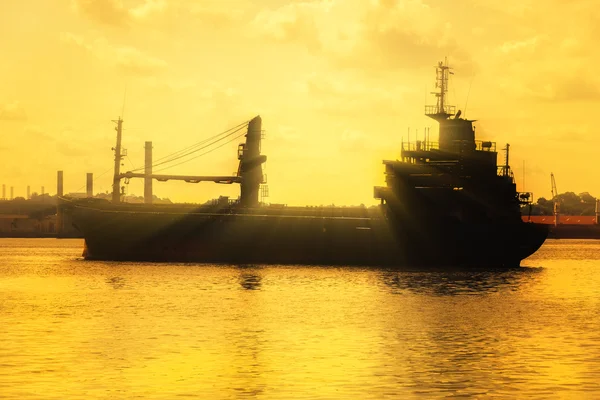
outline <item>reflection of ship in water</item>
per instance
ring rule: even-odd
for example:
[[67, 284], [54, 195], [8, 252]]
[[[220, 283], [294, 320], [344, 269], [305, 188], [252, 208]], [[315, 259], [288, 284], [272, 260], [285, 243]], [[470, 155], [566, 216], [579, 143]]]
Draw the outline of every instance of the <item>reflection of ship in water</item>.
[[114, 277], [106, 278], [106, 283], [112, 287], [114, 289], [122, 289], [126, 287], [125, 279], [121, 277], [115, 276]]
[[[556, 328], [546, 318], [548, 309], [555, 307], [553, 302], [539, 301], [539, 286], [544, 286], [546, 278], [544, 268], [513, 268], [504, 270], [471, 271], [464, 269], [449, 271], [381, 272], [381, 278], [386, 292], [392, 294], [386, 301], [391, 313], [384, 326], [389, 333], [386, 338], [397, 365], [402, 367], [402, 386], [413, 391], [416, 397], [431, 398], [446, 397], [479, 398], [498, 396], [503, 397], [508, 393], [522, 393], [546, 387], [536, 386], [540, 378], [540, 370], [534, 367], [524, 368], [527, 359], [540, 360], [540, 342], [549, 337], [553, 345], [562, 346], [556, 339]], [[551, 392], [546, 391], [536, 397], [544, 398]], [[548, 371], [556, 372], [548, 365]]]
[[252, 290], [260, 290], [262, 282], [262, 278], [260, 275], [250, 272], [245, 272], [240, 274], [239, 279], [240, 284], [243, 289]]
[[265, 371], [269, 369], [267, 351], [269, 340], [265, 336], [267, 330], [264, 326], [265, 322], [265, 305], [260, 293], [262, 278], [259, 267], [252, 265], [240, 265], [237, 267], [238, 273], [238, 279], [241, 289], [236, 291], [237, 295], [232, 296], [231, 300], [235, 305], [235, 319], [230, 321], [232, 325], [225, 330], [228, 344], [233, 345], [233, 349], [230, 353], [232, 360], [231, 365], [236, 366], [231, 372], [231, 381], [235, 383], [235, 387], [230, 388], [239, 396], [252, 398], [263, 395], [269, 384], [265, 380]]
[[504, 290], [514, 290], [535, 278], [543, 270], [539, 268], [517, 267], [506, 269], [489, 269], [481, 270], [453, 269], [452, 271], [436, 270], [408, 271], [386, 271], [381, 273], [381, 281], [391, 292], [399, 294], [406, 291], [414, 293], [430, 295], [443, 295], [481, 294], [498, 292]]
[[[152, 174], [151, 160], [144, 174], [130, 172], [119, 174], [120, 146], [122, 120], [118, 121], [113, 204], [84, 201], [65, 202], [61, 207], [85, 237], [85, 254], [86, 259], [199, 262], [220, 263], [355, 265], [515, 266], [538, 249], [547, 237], [547, 226], [521, 221], [520, 206], [532, 202], [531, 193], [518, 193], [509, 163], [509, 148], [507, 144], [504, 165], [498, 165], [495, 142], [475, 140], [473, 121], [461, 117], [461, 112], [445, 102], [450, 67], [440, 62], [436, 69], [437, 104], [426, 107], [425, 114], [440, 124], [438, 143], [426, 139], [415, 143], [402, 143], [401, 160], [384, 160], [386, 187], [375, 187], [375, 197], [381, 201], [379, 208], [339, 207], [322, 208], [265, 206], [259, 203], [260, 186], [263, 181], [262, 165], [267, 159], [261, 152], [262, 120], [258, 116], [247, 123], [246, 141], [238, 149], [239, 166], [235, 176], [177, 176]], [[203, 181], [227, 184], [240, 183], [240, 198], [236, 201], [223, 200], [211, 205], [196, 207], [121, 204], [119, 195], [120, 179], [144, 178], [148, 186], [153, 180], [177, 179], [197, 183]]]

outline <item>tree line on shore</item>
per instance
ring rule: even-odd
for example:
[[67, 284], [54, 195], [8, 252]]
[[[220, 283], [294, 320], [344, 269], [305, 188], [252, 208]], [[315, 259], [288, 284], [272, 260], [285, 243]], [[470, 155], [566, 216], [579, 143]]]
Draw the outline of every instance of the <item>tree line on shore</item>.
[[587, 192], [577, 194], [573, 192], [564, 192], [566, 193], [559, 194], [551, 199], [547, 199], [541, 196], [532, 206], [531, 215], [554, 215], [554, 205], [557, 201], [559, 205], [559, 212], [564, 215], [583, 216], [591, 216], [595, 215], [596, 203], [596, 198]]

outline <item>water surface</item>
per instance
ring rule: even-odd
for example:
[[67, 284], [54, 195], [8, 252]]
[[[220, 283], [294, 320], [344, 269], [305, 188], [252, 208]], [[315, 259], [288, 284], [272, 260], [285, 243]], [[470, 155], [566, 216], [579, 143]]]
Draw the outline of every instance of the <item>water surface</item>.
[[262, 399], [435, 398], [453, 397], [542, 398], [600, 398], [600, 241], [548, 241], [538, 253], [522, 263], [528, 267], [501, 271], [429, 271], [347, 268], [90, 262], [81, 259], [81, 240], [31, 239], [0, 239], [0, 397], [10, 399], [120, 398], [167, 399], [191, 397], [217, 399], [258, 398]]

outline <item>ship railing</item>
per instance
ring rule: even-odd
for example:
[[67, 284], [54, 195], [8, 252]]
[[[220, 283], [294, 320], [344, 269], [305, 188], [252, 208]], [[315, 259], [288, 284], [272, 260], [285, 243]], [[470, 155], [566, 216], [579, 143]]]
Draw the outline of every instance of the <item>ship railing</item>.
[[455, 115], [456, 113], [456, 106], [448, 105], [442, 106], [444, 107], [440, 107], [437, 105], [426, 105], [425, 108], [425, 114], [427, 115], [446, 114], [451, 115]]
[[438, 142], [434, 142], [416, 141], [415, 143], [407, 142], [402, 143], [402, 151], [427, 151], [432, 150], [439, 149], [439, 144]]
[[510, 166], [503, 165], [497, 167], [497, 175], [500, 176], [505, 176], [511, 178], [514, 182], [514, 174], [510, 167]]
[[[420, 151], [439, 150], [440, 148], [439, 142], [419, 141], [413, 142], [402, 142], [402, 151]], [[496, 142], [477, 140], [475, 140], [475, 150], [480, 151], [496, 152]], [[454, 146], [456, 149], [460, 149], [466, 141], [458, 140], [454, 140]]]

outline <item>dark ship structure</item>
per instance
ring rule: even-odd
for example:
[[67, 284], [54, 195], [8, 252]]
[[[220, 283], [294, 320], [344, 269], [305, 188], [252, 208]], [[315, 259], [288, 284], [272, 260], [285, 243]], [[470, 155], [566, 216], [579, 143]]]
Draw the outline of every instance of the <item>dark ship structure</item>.
[[[532, 193], [518, 193], [509, 164], [509, 145], [502, 165], [497, 164], [496, 143], [476, 140], [473, 120], [461, 118], [461, 113], [445, 103], [448, 84], [449, 66], [440, 62], [436, 68], [437, 80], [436, 105], [426, 107], [426, 115], [439, 123], [439, 139], [437, 143], [426, 140], [402, 144], [401, 160], [385, 161], [386, 187], [375, 187], [374, 194], [381, 204], [376, 207], [282, 207], [262, 205], [259, 201], [260, 184], [263, 180], [262, 164], [267, 160], [261, 153], [261, 117], [256, 117], [248, 123], [245, 143], [240, 144], [238, 152], [239, 166], [235, 176], [178, 176], [154, 175], [149, 167], [143, 174], [119, 173], [122, 120], [118, 120], [113, 203], [88, 200], [69, 201], [65, 198], [60, 206], [61, 212], [85, 236], [85, 259], [249, 264], [317, 264], [321, 265], [510, 267], [518, 265], [542, 245], [548, 234], [547, 226], [522, 221], [521, 206], [532, 202]], [[240, 198], [234, 202], [224, 198], [212, 204], [194, 207], [173, 205], [125, 204], [119, 201], [120, 179], [143, 178], [147, 181], [177, 179], [193, 182], [207, 181], [241, 185]]]

